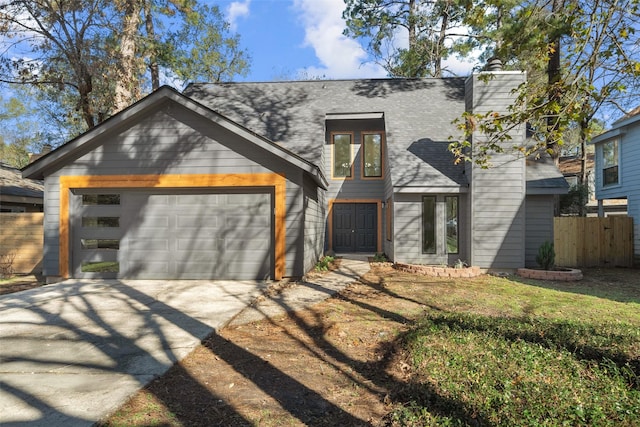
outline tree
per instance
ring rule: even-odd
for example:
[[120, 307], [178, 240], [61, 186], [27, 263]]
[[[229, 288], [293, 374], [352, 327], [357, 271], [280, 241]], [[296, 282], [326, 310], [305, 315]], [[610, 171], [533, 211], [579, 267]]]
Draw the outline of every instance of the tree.
[[[346, 6], [343, 14], [347, 27], [343, 32], [346, 36], [367, 41], [366, 49], [384, 68], [392, 77], [421, 77], [428, 76], [439, 77], [443, 75], [442, 63], [455, 49], [447, 45], [447, 41], [463, 35], [459, 29], [463, 16], [463, 2], [452, 0], [429, 1], [423, 0], [345, 0]], [[408, 47], [398, 46], [398, 39], [406, 34], [408, 41]]]
[[[568, 128], [578, 125], [583, 156], [583, 182], [584, 178], [585, 145], [595, 127], [591, 124], [597, 112], [607, 108], [624, 109], [623, 105], [628, 105], [627, 88], [638, 87], [640, 76], [640, 48], [634, 35], [639, 27], [639, 0], [596, 0], [576, 1], [564, 4], [555, 0], [550, 3], [534, 0], [510, 11], [501, 28], [493, 34], [500, 43], [490, 39], [490, 49], [510, 66], [531, 70], [528, 83], [520, 88], [517, 99], [509, 113], [501, 115], [491, 112], [481, 116], [467, 114], [458, 122], [463, 134], [449, 147], [461, 159], [468, 159], [468, 137], [473, 130], [480, 129], [490, 137], [473, 161], [488, 166], [491, 153], [503, 151], [500, 142], [507, 140], [509, 128], [525, 122], [535, 129], [535, 138], [530, 147], [512, 147], [527, 154], [544, 146], [555, 155], [554, 144], [562, 146]], [[560, 53], [560, 68], [556, 63]]]
[[[67, 128], [66, 138], [91, 128], [138, 99], [149, 90], [148, 79], [150, 74], [152, 88], [159, 88], [162, 71], [171, 76], [177, 75], [184, 81], [206, 78], [214, 80], [228, 80], [248, 70], [249, 58], [245, 51], [239, 49], [239, 36], [232, 34], [217, 8], [198, 5], [196, 0], [75, 0], [71, 1], [45, 0], [37, 1], [16, 0], [0, 3], [0, 36], [6, 46], [0, 55], [0, 83], [36, 87], [40, 108], [54, 114], [48, 120]], [[167, 20], [177, 31], [167, 31], [159, 24]]]
[[17, 94], [4, 101], [0, 98], [0, 161], [16, 168], [22, 168], [28, 164], [30, 152], [40, 152], [42, 148], [39, 137], [39, 127], [37, 122], [30, 116], [28, 107], [21, 98], [21, 94]]
[[170, 54], [164, 56], [161, 63], [174, 72], [178, 78], [189, 81], [208, 82], [214, 82], [229, 81], [238, 75], [246, 75], [249, 69], [250, 57], [245, 50], [240, 49], [240, 37], [230, 33], [230, 25], [224, 19], [223, 15], [216, 6], [196, 5], [189, 13], [185, 14], [182, 26], [179, 30], [171, 34], [167, 42], [171, 49]]
[[80, 113], [87, 129], [92, 127], [110, 110], [111, 104], [100, 106], [93, 102], [91, 94], [97, 80], [110, 80], [104, 73], [112, 63], [102, 54], [105, 50], [104, 42], [110, 35], [105, 30], [104, 19], [110, 8], [110, 2], [103, 0], [80, 0], [68, 2], [61, 2], [53, 0], [42, 0], [37, 2], [25, 0], [10, 1], [0, 4], [0, 35], [11, 42], [9, 48], [4, 50], [0, 62], [0, 81], [6, 83], [29, 85], [46, 89], [61, 94], [72, 91], [77, 101], [73, 107]]

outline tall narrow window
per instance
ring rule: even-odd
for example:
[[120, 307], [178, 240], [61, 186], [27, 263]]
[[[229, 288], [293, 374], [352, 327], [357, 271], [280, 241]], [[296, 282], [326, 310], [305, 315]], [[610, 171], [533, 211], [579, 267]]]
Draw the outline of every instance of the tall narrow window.
[[363, 177], [382, 177], [382, 136], [379, 132], [374, 134], [363, 134]]
[[458, 197], [453, 196], [445, 198], [446, 204], [446, 227], [447, 249], [447, 253], [456, 254], [459, 252], [459, 236], [458, 225], [459, 221], [458, 214]]
[[332, 134], [333, 156], [332, 177], [337, 178], [347, 178], [352, 176], [352, 152], [351, 141], [352, 137], [351, 134]]
[[423, 199], [422, 223], [423, 227], [422, 250], [423, 253], [432, 254], [436, 253], [436, 196], [424, 196]]
[[603, 143], [602, 147], [603, 153], [603, 185], [618, 184], [618, 140], [613, 140]]
[[392, 234], [393, 230], [392, 226], [393, 214], [393, 203], [391, 198], [388, 198], [386, 204], [386, 238], [388, 241], [392, 241]]

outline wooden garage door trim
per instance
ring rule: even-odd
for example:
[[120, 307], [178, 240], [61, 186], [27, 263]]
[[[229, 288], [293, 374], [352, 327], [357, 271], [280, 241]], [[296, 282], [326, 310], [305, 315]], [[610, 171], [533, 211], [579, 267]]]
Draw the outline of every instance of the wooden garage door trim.
[[286, 180], [284, 175], [275, 173], [257, 173], [255, 174], [218, 174], [164, 175], [115, 175], [93, 176], [60, 176], [59, 254], [59, 273], [62, 278], [70, 278], [70, 264], [69, 266], [70, 248], [69, 225], [69, 190], [74, 189], [103, 188], [120, 188], [124, 189], [145, 188], [189, 188], [242, 187], [274, 187], [275, 199], [275, 241], [274, 253], [275, 263], [274, 280], [281, 280], [285, 273], [285, 256], [286, 234], [285, 222], [286, 212]]
[[350, 203], [358, 204], [358, 203], [377, 204], [377, 235], [376, 242], [377, 252], [382, 252], [382, 229], [381, 220], [382, 204], [381, 200], [373, 199], [329, 199], [328, 226], [328, 244], [329, 250], [333, 251], [333, 204]]

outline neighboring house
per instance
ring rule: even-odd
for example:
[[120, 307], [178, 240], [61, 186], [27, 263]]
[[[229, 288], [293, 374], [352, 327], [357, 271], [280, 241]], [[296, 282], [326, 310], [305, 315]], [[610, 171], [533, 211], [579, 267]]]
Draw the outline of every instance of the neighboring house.
[[[594, 172], [595, 162], [595, 153], [588, 153], [586, 161], [586, 171], [588, 186], [588, 198], [586, 206], [587, 216], [596, 216], [598, 213], [598, 203], [595, 192], [595, 176]], [[580, 182], [581, 168], [581, 160], [579, 156], [565, 156], [559, 158], [559, 169], [571, 187], [575, 186]], [[614, 200], [604, 200], [603, 206], [605, 215], [614, 214], [626, 214], [626, 199], [616, 199]]]
[[43, 207], [44, 187], [41, 181], [23, 178], [20, 170], [12, 167], [4, 163], [0, 163], [0, 212], [12, 212], [16, 213], [23, 212], [43, 212]]
[[615, 122], [609, 130], [592, 139], [591, 143], [595, 145], [595, 184], [600, 216], [604, 216], [604, 202], [608, 199], [626, 199], [628, 215], [634, 218], [634, 255], [636, 263], [640, 263], [640, 106], [633, 111]]
[[[547, 158], [526, 160], [514, 152], [493, 156], [494, 169], [483, 169], [472, 163], [456, 164], [448, 148], [448, 136], [458, 133], [452, 122], [466, 111], [481, 112], [505, 110], [513, 98], [512, 90], [524, 81], [524, 73], [499, 72], [487, 81], [477, 74], [469, 78], [363, 80], [209, 84], [191, 84], [182, 95], [166, 86], [25, 168], [24, 176], [46, 180], [45, 275], [61, 277], [196, 278], [279, 278], [306, 274], [324, 252], [386, 253], [391, 260], [427, 264], [452, 264], [458, 259], [486, 269], [507, 270], [535, 264], [535, 253], [545, 240], [552, 241], [554, 196], [567, 191], [567, 182]], [[525, 140], [523, 129], [516, 129], [509, 144]]]

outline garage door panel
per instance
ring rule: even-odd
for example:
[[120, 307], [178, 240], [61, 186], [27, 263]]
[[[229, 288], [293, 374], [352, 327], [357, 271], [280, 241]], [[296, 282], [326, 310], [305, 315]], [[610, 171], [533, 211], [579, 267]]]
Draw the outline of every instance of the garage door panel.
[[161, 216], [146, 216], [136, 224], [132, 224], [136, 227], [131, 230], [134, 234], [137, 230], [154, 229], [165, 229], [169, 227], [169, 217], [165, 215]]
[[138, 277], [146, 279], [161, 279], [165, 278], [170, 274], [168, 262], [146, 260], [145, 262], [137, 263], [127, 263], [127, 269], [122, 272], [127, 277]]
[[216, 206], [220, 204], [219, 199], [220, 195], [205, 194], [207, 195], [197, 194], [189, 194], [185, 195], [176, 195], [176, 203], [187, 206], [203, 207], [210, 206]]
[[247, 251], [252, 252], [255, 254], [262, 253], [270, 246], [270, 241], [266, 240], [259, 240], [251, 239], [253, 240], [241, 239], [225, 239], [225, 250], [231, 255], [238, 255], [237, 252], [243, 252]]
[[[202, 215], [185, 215], [177, 218], [177, 223], [176, 225], [178, 229], [204, 229], [217, 230], [219, 226], [218, 216], [216, 216], [206, 219], [206, 223], [202, 221]], [[210, 211], [208, 214], [206, 215], [211, 215]]]
[[182, 253], [193, 252], [195, 256], [199, 251], [210, 257], [216, 253], [224, 249], [224, 244], [223, 240], [216, 237], [210, 238], [200, 235], [191, 239], [179, 239], [175, 242], [176, 244], [175, 250]]

